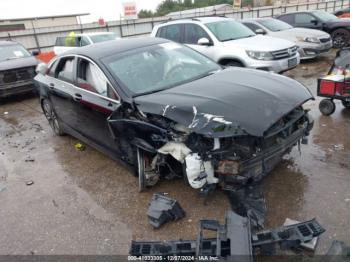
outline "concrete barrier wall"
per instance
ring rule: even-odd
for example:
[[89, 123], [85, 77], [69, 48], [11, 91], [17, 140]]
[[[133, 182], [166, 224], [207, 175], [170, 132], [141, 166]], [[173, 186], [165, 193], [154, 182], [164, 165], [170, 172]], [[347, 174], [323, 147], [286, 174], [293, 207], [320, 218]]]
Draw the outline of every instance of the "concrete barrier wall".
[[[42, 52], [52, 51], [57, 36], [64, 36], [73, 31], [77, 33], [86, 32], [96, 32], [107, 31], [114, 32], [121, 37], [135, 37], [148, 35], [156, 24], [161, 23], [168, 20], [170, 18], [165, 16], [163, 17], [159, 17], [133, 20], [113, 21], [107, 22], [105, 26], [101, 26], [96, 23], [91, 23], [79, 25], [64, 26], [44, 28], [39, 28], [8, 32], [0, 32], [0, 40], [10, 39], [18, 42], [22, 44], [29, 50], [39, 50]], [[223, 15], [237, 19], [261, 17], [270, 17], [285, 13], [296, 11], [311, 10], [319, 9], [330, 12], [350, 6], [350, 0], [333, 0], [335, 1], [311, 2], [278, 6], [272, 6], [247, 9], [223, 11], [220, 12], [216, 11], [206, 12], [208, 13], [199, 12], [184, 16], [178, 16], [174, 18], [189, 18], [203, 16]]]

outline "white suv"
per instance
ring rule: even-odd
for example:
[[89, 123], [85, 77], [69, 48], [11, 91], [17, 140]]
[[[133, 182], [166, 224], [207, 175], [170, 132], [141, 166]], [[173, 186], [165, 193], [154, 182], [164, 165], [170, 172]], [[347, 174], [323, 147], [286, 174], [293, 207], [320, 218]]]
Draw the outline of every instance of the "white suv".
[[289, 41], [261, 35], [257, 35], [247, 27], [236, 21], [230, 18], [218, 17], [203, 17], [201, 18], [185, 19], [168, 22], [155, 26], [151, 34], [152, 36], [164, 38], [185, 44], [190, 47], [218, 62], [219, 64], [227, 66], [240, 66], [271, 71], [278, 73], [286, 71], [295, 67], [300, 63], [300, 57], [298, 51], [298, 47], [293, 43]]

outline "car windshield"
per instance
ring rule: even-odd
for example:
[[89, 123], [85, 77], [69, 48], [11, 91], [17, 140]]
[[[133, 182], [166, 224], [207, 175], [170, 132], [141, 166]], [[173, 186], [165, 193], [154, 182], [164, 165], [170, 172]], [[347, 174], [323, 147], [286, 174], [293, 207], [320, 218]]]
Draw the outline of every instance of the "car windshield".
[[19, 45], [6, 45], [4, 46], [0, 46], [0, 61], [4, 61], [26, 57], [32, 56], [31, 55], [23, 46]]
[[315, 11], [312, 12], [312, 13], [323, 22], [325, 22], [336, 19], [338, 18], [336, 16], [325, 11], [317, 10]]
[[90, 38], [91, 39], [93, 43], [105, 42], [106, 41], [114, 40], [118, 38], [116, 34], [112, 33], [108, 34], [105, 34], [91, 35]]
[[292, 26], [282, 21], [275, 19], [266, 19], [262, 20], [258, 20], [258, 24], [259, 23], [265, 27], [269, 30], [274, 32], [288, 30], [293, 28]]
[[244, 25], [238, 22], [231, 20], [227, 20], [225, 21], [224, 21], [208, 23], [206, 25], [209, 29], [216, 37], [218, 40], [223, 42], [226, 41], [233, 40], [255, 36], [254, 32]]
[[102, 60], [107, 66], [117, 80], [121, 81], [124, 86], [132, 92], [134, 96], [155, 92], [166, 89], [202, 78], [218, 71], [222, 68], [211, 60], [187, 47], [174, 43], [166, 43], [140, 49], [133, 50], [122, 55], [118, 55], [106, 58]]

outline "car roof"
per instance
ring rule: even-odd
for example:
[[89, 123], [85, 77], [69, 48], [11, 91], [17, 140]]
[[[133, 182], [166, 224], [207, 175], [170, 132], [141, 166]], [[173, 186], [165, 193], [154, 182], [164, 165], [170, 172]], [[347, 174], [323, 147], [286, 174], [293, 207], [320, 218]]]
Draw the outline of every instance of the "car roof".
[[223, 21], [230, 20], [234, 20], [233, 18], [212, 16], [214, 17], [204, 17], [188, 18], [172, 20], [170, 20], [164, 23], [159, 25], [160, 26], [168, 25], [170, 24], [189, 23], [201, 23], [205, 24], [207, 23]]
[[263, 18], [249, 18], [241, 20], [240, 22], [255, 22], [267, 20], [271, 20], [272, 19], [276, 20], [275, 18], [271, 17], [265, 17]]
[[320, 11], [325, 11], [323, 10], [306, 10], [302, 11], [298, 11], [290, 12], [278, 15], [277, 16], [277, 17], [291, 14], [304, 13], [312, 13]]
[[149, 46], [159, 44], [171, 42], [171, 41], [165, 39], [152, 37], [141, 37], [137, 38], [121, 39], [97, 43], [93, 45], [83, 46], [85, 47], [76, 48], [65, 52], [60, 56], [75, 55], [80, 55], [88, 57], [94, 60], [98, 60], [104, 57], [115, 54], [125, 52], [130, 50]]
[[12, 41], [0, 41], [0, 46], [4, 46], [15, 45], [19, 45], [19, 43]]

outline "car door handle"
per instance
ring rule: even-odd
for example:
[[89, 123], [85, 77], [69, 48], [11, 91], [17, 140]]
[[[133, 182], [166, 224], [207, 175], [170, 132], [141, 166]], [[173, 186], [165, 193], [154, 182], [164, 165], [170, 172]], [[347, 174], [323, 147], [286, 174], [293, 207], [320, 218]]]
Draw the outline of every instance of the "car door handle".
[[76, 101], [81, 101], [82, 99], [82, 95], [78, 93], [76, 93], [75, 95], [74, 93], [74, 98], [72, 98]]
[[55, 86], [54, 83], [50, 83], [49, 86], [50, 89], [54, 89]]

